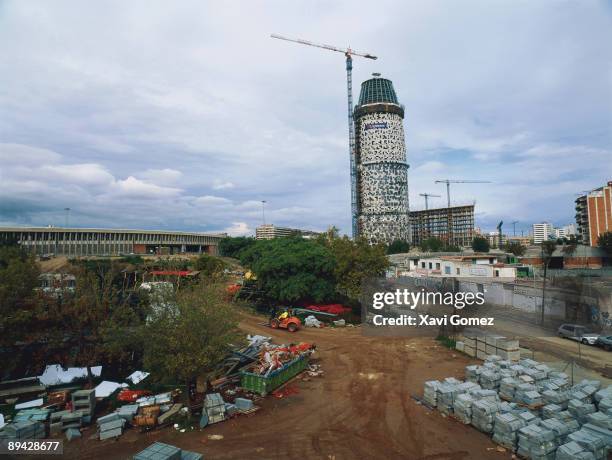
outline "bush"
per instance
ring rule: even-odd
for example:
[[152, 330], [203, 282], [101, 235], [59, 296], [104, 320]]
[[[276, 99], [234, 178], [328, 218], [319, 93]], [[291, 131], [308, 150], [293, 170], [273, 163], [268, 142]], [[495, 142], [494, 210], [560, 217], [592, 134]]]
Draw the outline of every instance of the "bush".
[[472, 243], [472, 249], [476, 252], [489, 252], [490, 248], [489, 242], [485, 238], [476, 236], [473, 240]]
[[401, 240], [395, 240], [388, 246], [387, 250], [387, 254], [392, 254], [407, 253], [410, 249], [410, 245], [407, 241]]

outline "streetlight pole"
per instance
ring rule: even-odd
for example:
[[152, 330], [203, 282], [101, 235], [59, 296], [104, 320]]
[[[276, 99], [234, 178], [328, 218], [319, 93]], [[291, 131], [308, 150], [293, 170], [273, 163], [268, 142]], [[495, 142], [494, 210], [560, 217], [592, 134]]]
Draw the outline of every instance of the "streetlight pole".
[[266, 201], [264, 200], [261, 201], [262, 205], [262, 217], [263, 225], [265, 225], [265, 205]]

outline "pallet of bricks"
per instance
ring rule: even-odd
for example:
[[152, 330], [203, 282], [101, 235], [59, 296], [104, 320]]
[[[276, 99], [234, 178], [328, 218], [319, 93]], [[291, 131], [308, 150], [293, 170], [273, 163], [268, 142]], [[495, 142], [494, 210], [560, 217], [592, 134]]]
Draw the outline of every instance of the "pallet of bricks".
[[518, 361], [520, 357], [519, 341], [515, 339], [510, 339], [503, 336], [490, 334], [485, 334], [481, 331], [476, 330], [472, 331], [465, 331], [462, 338], [456, 344], [456, 349], [463, 352], [469, 356], [484, 360], [489, 355], [496, 355], [505, 360]]
[[155, 442], [147, 448], [133, 456], [133, 460], [202, 460], [203, 458], [202, 454], [190, 451], [183, 450], [177, 447], [167, 444], [159, 442]]
[[428, 406], [437, 408], [440, 412], [491, 436], [494, 442], [526, 459], [567, 460], [605, 460], [612, 451], [612, 385], [604, 389], [598, 380], [584, 380], [574, 385], [570, 383], [567, 374], [553, 370], [546, 365], [530, 359], [521, 359], [518, 363], [492, 355], [487, 356], [483, 365], [470, 365], [465, 368], [465, 381], [450, 377], [440, 381], [429, 381], [425, 383], [423, 400]]

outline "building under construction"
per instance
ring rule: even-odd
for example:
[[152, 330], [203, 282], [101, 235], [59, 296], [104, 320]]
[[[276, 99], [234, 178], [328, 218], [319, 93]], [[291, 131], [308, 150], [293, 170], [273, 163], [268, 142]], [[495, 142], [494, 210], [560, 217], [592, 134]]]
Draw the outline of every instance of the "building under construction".
[[474, 235], [474, 205], [456, 206], [441, 208], [423, 210], [410, 212], [410, 220], [412, 231], [412, 244], [416, 246], [420, 245], [426, 239], [432, 237], [436, 237], [449, 244], [461, 247], [471, 246]]
[[371, 243], [390, 243], [396, 240], [410, 241], [410, 230], [408, 206], [408, 185], [406, 153], [403, 124], [404, 108], [399, 102], [391, 81], [374, 73], [374, 77], [362, 83], [359, 101], [354, 112], [356, 139], [355, 152], [357, 171], [357, 193], [358, 235], [364, 237]]

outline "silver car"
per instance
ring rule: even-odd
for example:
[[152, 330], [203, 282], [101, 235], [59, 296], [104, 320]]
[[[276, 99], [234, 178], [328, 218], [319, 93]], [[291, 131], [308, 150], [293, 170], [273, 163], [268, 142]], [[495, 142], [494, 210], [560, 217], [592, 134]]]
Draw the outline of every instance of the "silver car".
[[587, 330], [585, 326], [578, 325], [574, 324], [562, 324], [558, 330], [558, 334], [560, 337], [567, 338], [580, 342], [586, 345], [594, 345], [599, 337], [599, 334], [592, 332]]

